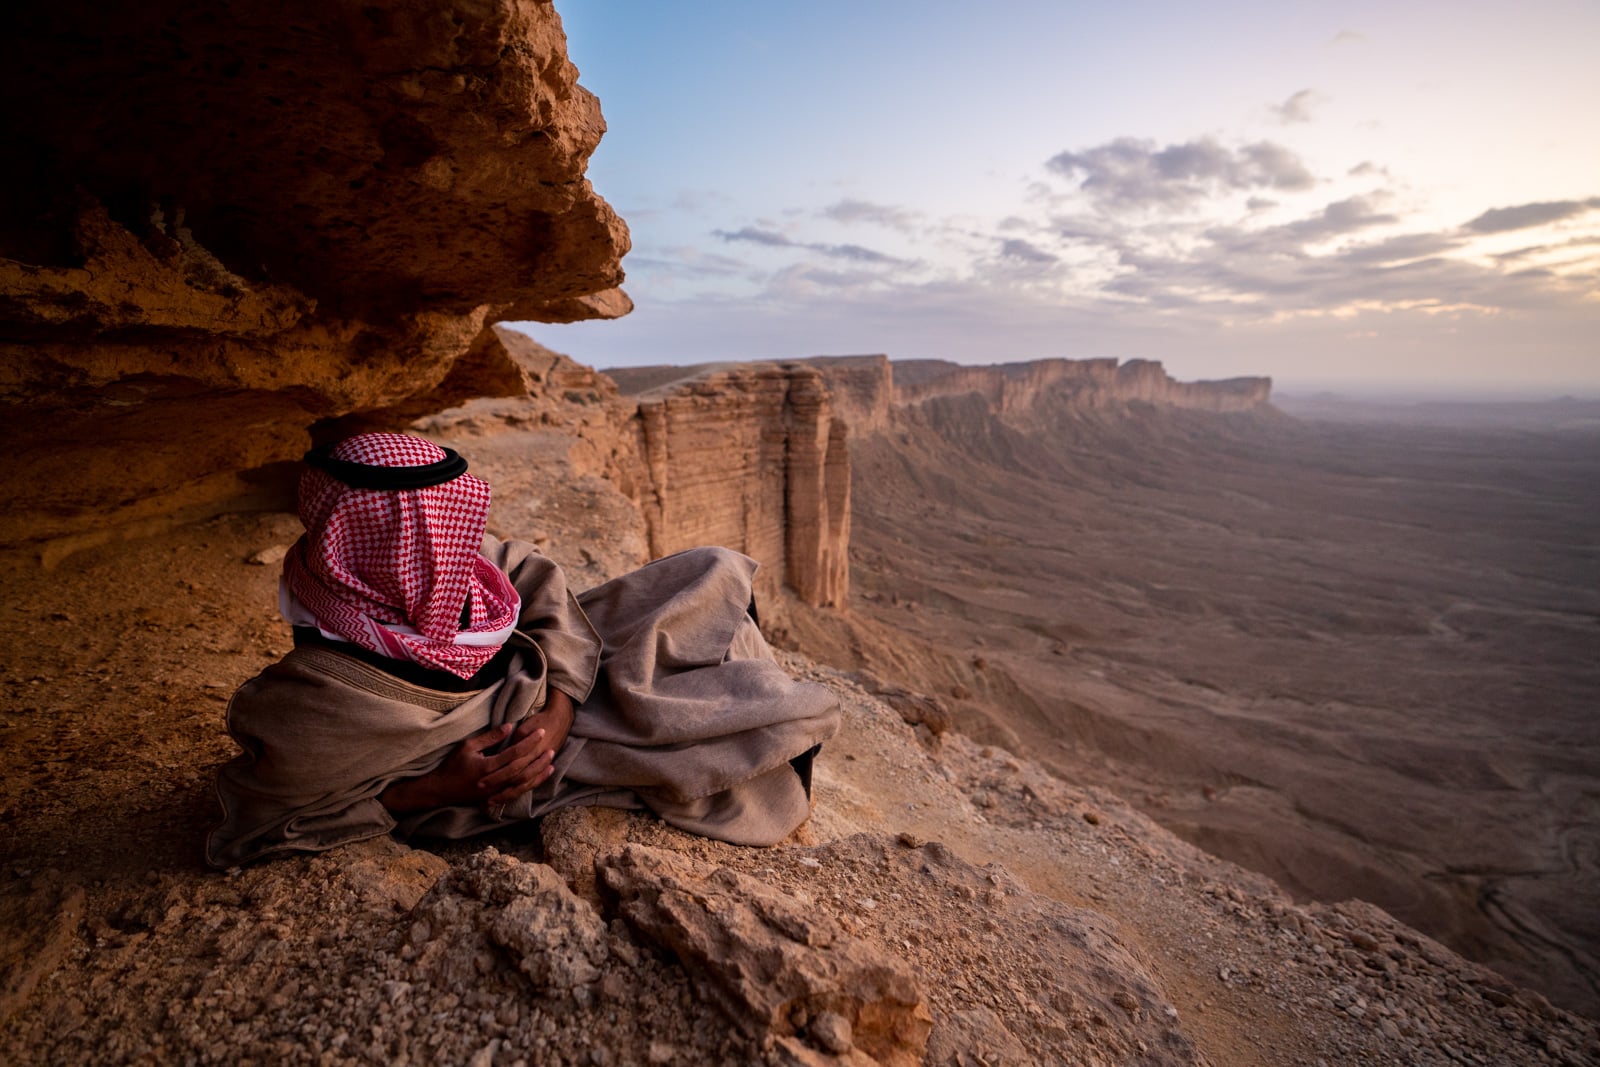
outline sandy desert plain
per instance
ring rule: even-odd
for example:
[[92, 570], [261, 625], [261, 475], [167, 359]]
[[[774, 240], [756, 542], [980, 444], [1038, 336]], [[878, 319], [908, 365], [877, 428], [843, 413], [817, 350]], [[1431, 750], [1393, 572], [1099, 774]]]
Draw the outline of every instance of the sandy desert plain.
[[1310, 396], [1243, 416], [1131, 409], [1117, 415], [1061, 411], [1022, 431], [959, 402], [936, 403], [853, 445], [852, 595], [858, 623], [833, 654], [941, 698], [963, 731], [1029, 755], [1068, 780], [1113, 788], [1195, 845], [1268, 874], [1301, 899], [1364, 898], [1566, 1006], [1594, 1015], [1600, 1003], [1600, 404], [1570, 401], [1540, 405], [1371, 405]]

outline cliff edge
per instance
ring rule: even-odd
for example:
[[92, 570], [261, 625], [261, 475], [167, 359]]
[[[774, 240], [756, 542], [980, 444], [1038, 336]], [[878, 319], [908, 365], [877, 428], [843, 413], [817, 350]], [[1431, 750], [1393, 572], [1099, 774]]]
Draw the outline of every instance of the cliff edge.
[[[971, 366], [936, 360], [891, 360], [881, 355], [814, 357], [805, 362], [823, 371], [836, 402], [857, 435], [865, 435], [888, 428], [893, 410], [916, 408], [939, 400], [971, 396], [981, 398], [990, 412], [1011, 422], [1026, 423], [1045, 404], [1090, 411], [1131, 404], [1223, 414], [1262, 410], [1270, 404], [1271, 378], [1245, 377], [1212, 381], [1182, 382], [1173, 379], [1159, 362], [1147, 360], [1082, 359], [1074, 360], [1056, 358], [999, 365]], [[631, 371], [617, 372], [624, 384]]]
[[[836, 691], [846, 724], [819, 761], [812, 823], [775, 850], [745, 849], [686, 836], [638, 813], [571, 810], [527, 830], [423, 852], [380, 839], [216, 875], [202, 869], [197, 842], [214, 813], [210, 769], [233, 752], [220, 721], [228, 692], [288, 648], [289, 633], [274, 611], [275, 559], [298, 530], [291, 515], [227, 515], [66, 559], [55, 572], [8, 569], [9, 611], [0, 619], [7, 715], [0, 797], [9, 863], [0, 875], [1, 1058], [17, 1062], [234, 1062], [251, 1055], [287, 1064], [444, 1061], [503, 1067], [518, 1064], [1033, 1064], [1587, 1063], [1600, 1053], [1596, 1028], [1363, 904], [1297, 905], [1266, 880], [1184, 844], [1108, 792], [1062, 782], [1036, 763], [954, 733], [934, 702], [866, 673], [848, 674], [784, 653], [787, 669]], [[567, 361], [524, 349], [539, 396], [475, 403], [428, 422], [496, 486], [495, 522], [538, 540], [580, 586], [597, 583], [648, 554], [643, 517], [610, 476], [611, 403], [605, 380]], [[96, 626], [78, 621], [92, 601]]]

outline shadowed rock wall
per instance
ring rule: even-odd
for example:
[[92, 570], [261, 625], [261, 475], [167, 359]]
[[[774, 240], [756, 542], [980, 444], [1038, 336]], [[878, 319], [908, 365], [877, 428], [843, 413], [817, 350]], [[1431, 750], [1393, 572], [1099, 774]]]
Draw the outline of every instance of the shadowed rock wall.
[[155, 0], [138, 6], [23, 0], [0, 17], [0, 86], [10, 104], [0, 121], [13, 165], [0, 174], [0, 414], [11, 428], [0, 544], [47, 543], [46, 558], [133, 524], [159, 524], [279, 491], [273, 465], [298, 456], [316, 425], [354, 414], [363, 425], [394, 424], [473, 394], [518, 392], [521, 374], [482, 338], [487, 323], [503, 317], [552, 322], [619, 315], [632, 307], [619, 289], [627, 229], [582, 176], [604, 127], [597, 100], [578, 85], [554, 7], [536, 0], [309, 2]]

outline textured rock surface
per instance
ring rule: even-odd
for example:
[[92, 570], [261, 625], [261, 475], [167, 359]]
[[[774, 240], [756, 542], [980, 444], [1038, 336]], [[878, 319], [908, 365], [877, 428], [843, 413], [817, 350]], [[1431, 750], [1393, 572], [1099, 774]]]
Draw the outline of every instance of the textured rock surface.
[[622, 315], [630, 305], [618, 290], [627, 231], [582, 175], [604, 127], [596, 100], [577, 85], [553, 7], [531, 0], [444, 5], [396, 0], [368, 5], [164, 0], [114, 8], [71, 1], [9, 5], [0, 39], [0, 88], [14, 102], [0, 121], [15, 166], [6, 168], [0, 240], [0, 410], [13, 434], [0, 545], [61, 539], [53, 555], [129, 523], [157, 524], [213, 510], [219, 503], [269, 500], [281, 489], [271, 465], [299, 454], [314, 423], [352, 413], [397, 425], [436, 401], [516, 388], [508, 367], [479, 362], [484, 323], [500, 317], [553, 321]]
[[[650, 530], [652, 556], [700, 544], [720, 544], [745, 552], [765, 564], [758, 581], [769, 591], [785, 584], [807, 603], [823, 607], [843, 604], [848, 594], [849, 463], [845, 423], [835, 416], [822, 373], [802, 364], [748, 364], [725, 370], [687, 371], [683, 377], [638, 393], [637, 434], [643, 469], [638, 499]], [[626, 392], [653, 384], [646, 371], [644, 378], [617, 371], [615, 377]]]
[[763, 561], [768, 593], [779, 577], [805, 604], [842, 607], [849, 593], [850, 475], [848, 438], [883, 432], [929, 403], [976, 405], [1015, 424], [1028, 425], [1049, 409], [1095, 410], [1137, 404], [1226, 412], [1265, 408], [1271, 389], [1266, 378], [1179, 384], [1156, 363], [1052, 360], [992, 367], [966, 367], [935, 361], [890, 362], [885, 356], [821, 357], [793, 363], [621, 368], [609, 372], [622, 391], [636, 399], [640, 470], [630, 479], [629, 495], [640, 505], [649, 527], [652, 556], [713, 542], [737, 548]]
[[643, 937], [666, 948], [694, 973], [703, 995], [722, 1006], [736, 1026], [752, 1038], [808, 1036], [809, 1043], [839, 1055], [857, 1046], [880, 1064], [908, 1067], [919, 1063], [932, 1022], [909, 968], [880, 948], [846, 934], [835, 921], [797, 899], [726, 868], [699, 868], [670, 852], [633, 845], [599, 861], [600, 878], [618, 913]]
[[[1270, 397], [1271, 381], [1266, 378], [1240, 378], [1218, 381], [1185, 383], [1173, 380], [1158, 362], [1134, 359], [1119, 365], [1115, 359], [1047, 360], [982, 367], [967, 367], [935, 360], [894, 362], [894, 398], [901, 404], [915, 404], [934, 398], [970, 393], [982, 395], [998, 413], [1021, 415], [1047, 395], [1067, 395], [1086, 409], [1133, 402], [1213, 412], [1245, 411], [1264, 406]], [[848, 381], [834, 372], [829, 380]]]
[[[579, 566], [598, 582], [653, 558], [701, 544], [719, 544], [745, 552], [763, 563], [756, 582], [765, 604], [784, 587], [814, 606], [842, 605], [848, 593], [849, 463], [845, 423], [836, 416], [821, 374], [802, 364], [755, 364], [720, 373], [668, 369], [661, 383], [637, 396], [620, 395], [617, 382], [506, 328], [496, 327], [482, 347], [484, 365], [515, 367], [514, 398], [484, 398], [420, 420], [416, 428], [461, 450], [498, 489], [490, 528], [503, 536], [532, 537], [535, 533], [563, 532], [569, 544], [585, 543]], [[639, 382], [625, 371], [617, 373], [633, 389]]]
[[896, 398], [893, 365], [886, 355], [815, 357], [804, 362], [823, 371], [831, 393], [836, 413], [846, 421], [852, 434], [864, 435], [888, 428], [892, 408]]
[[57, 870], [43, 872], [15, 886], [0, 897], [0, 1024], [24, 1004], [41, 978], [59, 966], [67, 955], [77, 928], [83, 917], [85, 895], [81, 887], [68, 883]]

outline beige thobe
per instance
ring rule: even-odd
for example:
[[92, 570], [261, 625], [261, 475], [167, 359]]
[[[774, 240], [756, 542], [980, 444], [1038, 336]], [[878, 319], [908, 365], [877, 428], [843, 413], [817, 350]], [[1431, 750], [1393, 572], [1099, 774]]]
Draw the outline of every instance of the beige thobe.
[[[243, 752], [218, 772], [217, 789], [224, 816], [207, 838], [207, 861], [222, 868], [288, 850], [318, 850], [385, 833], [455, 838], [481, 833], [573, 803], [650, 808], [667, 822], [693, 832], [740, 844], [772, 845], [792, 832], [809, 815], [809, 799], [790, 761], [837, 732], [838, 704], [826, 687], [794, 681], [776, 664], [747, 612], [756, 562], [727, 549], [694, 549], [652, 563], [575, 598], [558, 566], [525, 543], [485, 541], [485, 553], [509, 574], [523, 601], [506, 678], [476, 693], [446, 692], [411, 684], [330, 646], [299, 647], [238, 689], [228, 707], [228, 728]], [[551, 685], [574, 697], [576, 721], [548, 782], [498, 811], [462, 805], [394, 819], [377, 797], [390, 783], [435, 770], [459, 742], [490, 726], [519, 721], [542, 707]]]

